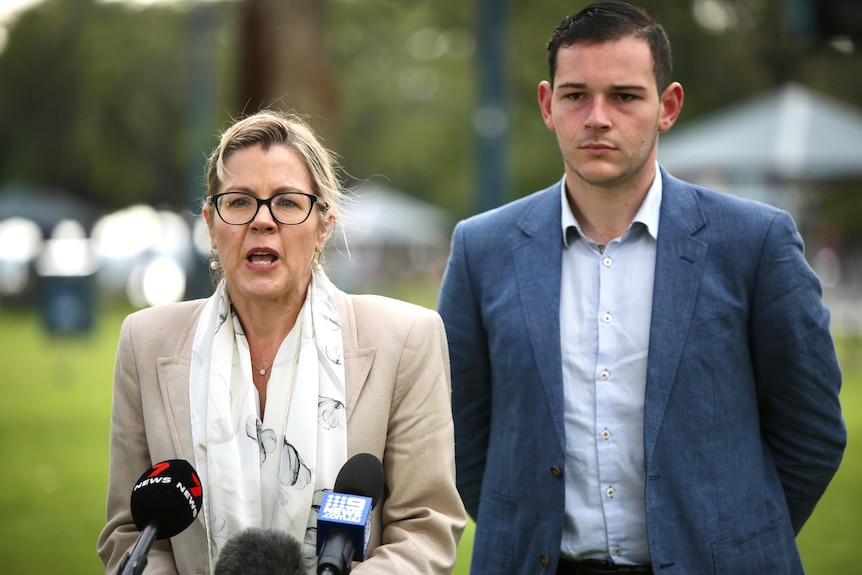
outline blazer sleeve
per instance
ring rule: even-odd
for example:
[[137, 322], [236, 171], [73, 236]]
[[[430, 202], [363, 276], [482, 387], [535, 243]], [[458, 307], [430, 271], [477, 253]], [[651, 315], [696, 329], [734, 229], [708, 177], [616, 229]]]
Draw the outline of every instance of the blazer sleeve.
[[783, 211], [774, 217], [765, 241], [759, 264], [750, 322], [750, 338], [761, 416], [761, 428], [782, 482], [793, 528], [797, 534], [810, 515], [836, 472], [842, 457], [847, 437], [839, 400], [841, 374], [829, 328], [829, 312], [822, 303], [820, 282], [804, 258], [802, 240], [791, 217]]
[[490, 361], [486, 334], [483, 325], [475, 286], [472, 279], [467, 249], [466, 231], [468, 226], [461, 222], [454, 230], [449, 261], [443, 279], [438, 302], [438, 309], [445, 325], [448, 340], [452, 375], [453, 415], [455, 427], [455, 445], [458, 489], [468, 512], [475, 520], [478, 516], [482, 481], [485, 472], [491, 425], [491, 384]]
[[[148, 368], [146, 364], [140, 364], [133, 345], [135, 321], [139, 316], [134, 314], [126, 318], [121, 327], [114, 371], [112, 412], [110, 438], [110, 457], [106, 512], [107, 522], [98, 539], [97, 550], [105, 566], [106, 574], [117, 573], [123, 556], [133, 548], [139, 534], [131, 515], [130, 498], [132, 488], [142, 473], [152, 465], [147, 439], [140, 380], [140, 370]], [[173, 575], [177, 573], [169, 540], [156, 540], [147, 555], [146, 574]], [[154, 369], [155, 361], [151, 361], [150, 369]]]

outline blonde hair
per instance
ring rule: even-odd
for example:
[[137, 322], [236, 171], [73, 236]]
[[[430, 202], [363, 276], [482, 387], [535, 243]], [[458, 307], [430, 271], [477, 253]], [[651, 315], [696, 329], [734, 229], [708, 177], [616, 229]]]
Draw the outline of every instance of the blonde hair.
[[234, 151], [260, 144], [265, 151], [274, 145], [282, 145], [298, 153], [303, 159], [310, 173], [315, 194], [319, 196], [318, 206], [321, 225], [330, 220], [326, 240], [330, 238], [337, 222], [341, 220], [341, 208], [344, 195], [341, 183], [336, 174], [338, 167], [336, 155], [325, 147], [307, 124], [298, 114], [266, 109], [237, 120], [222, 133], [219, 143], [211, 153], [207, 162], [206, 175], [207, 192], [203, 202], [203, 208], [207, 209], [211, 196], [218, 193], [226, 177], [226, 161]]

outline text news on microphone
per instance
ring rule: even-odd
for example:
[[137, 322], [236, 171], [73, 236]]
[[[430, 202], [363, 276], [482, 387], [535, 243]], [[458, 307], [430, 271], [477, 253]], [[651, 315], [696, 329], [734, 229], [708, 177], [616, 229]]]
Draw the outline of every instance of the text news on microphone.
[[160, 462], [145, 471], [131, 489], [130, 508], [135, 525], [141, 532], [132, 550], [124, 556], [120, 563], [120, 575], [141, 575], [148, 564], [148, 554], [154, 540], [168, 538], [178, 534], [192, 524], [200, 511], [202, 503], [202, 489], [199, 478], [193, 467], [186, 461], [177, 459]]

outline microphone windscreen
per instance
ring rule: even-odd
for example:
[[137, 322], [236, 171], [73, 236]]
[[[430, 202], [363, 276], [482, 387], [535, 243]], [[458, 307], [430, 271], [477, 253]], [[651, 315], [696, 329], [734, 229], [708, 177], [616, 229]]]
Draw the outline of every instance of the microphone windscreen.
[[359, 453], [350, 458], [341, 469], [337, 476], [333, 491], [338, 493], [372, 498], [372, 509], [376, 504], [383, 493], [384, 485], [384, 472], [381, 460], [369, 453]]
[[153, 524], [156, 528], [156, 539], [165, 539], [180, 533], [194, 521], [202, 505], [202, 489], [198, 475], [190, 463], [184, 460], [172, 459], [155, 464], [139, 478], [132, 491], [130, 504], [132, 517], [139, 531], [143, 531], [146, 526]]
[[212, 575], [298, 575], [306, 573], [301, 547], [297, 540], [284, 531], [273, 529], [249, 528], [229, 539], [219, 553], [214, 570]]

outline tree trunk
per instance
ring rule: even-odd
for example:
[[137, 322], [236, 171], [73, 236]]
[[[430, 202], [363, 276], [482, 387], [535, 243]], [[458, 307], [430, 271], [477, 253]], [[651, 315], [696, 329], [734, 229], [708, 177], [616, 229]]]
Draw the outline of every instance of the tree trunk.
[[241, 50], [240, 67], [239, 107], [247, 114], [268, 107], [297, 112], [308, 120], [328, 148], [337, 149], [337, 140], [340, 130], [336, 90], [326, 40], [326, 2], [322, 0], [244, 0], [242, 7], [240, 41]]

